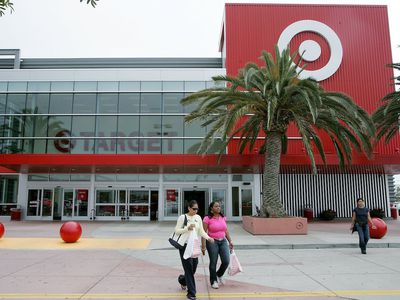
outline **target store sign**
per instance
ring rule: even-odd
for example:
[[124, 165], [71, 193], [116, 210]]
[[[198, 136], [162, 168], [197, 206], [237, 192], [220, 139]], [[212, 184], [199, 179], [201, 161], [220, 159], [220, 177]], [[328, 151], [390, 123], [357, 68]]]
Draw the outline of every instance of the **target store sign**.
[[315, 78], [328, 90], [344, 92], [369, 111], [375, 110], [376, 102], [391, 90], [390, 84], [393, 74], [391, 69], [385, 66], [392, 62], [387, 11], [386, 6], [328, 5], [240, 4], [226, 4], [223, 32], [221, 38], [221, 50], [225, 59], [225, 66], [229, 75], [237, 75], [239, 70], [249, 62], [262, 63], [259, 59], [263, 50], [273, 53], [276, 44], [281, 50], [289, 46], [292, 53], [298, 51], [304, 54], [304, 60], [307, 65], [302, 76]]
[[[394, 90], [392, 83], [393, 71], [386, 66], [392, 62], [387, 7], [382, 5], [304, 5], [282, 4], [226, 4], [220, 47], [225, 64], [227, 74], [236, 76], [239, 70], [250, 62], [262, 64], [260, 57], [263, 50], [274, 54], [276, 44], [281, 51], [289, 46], [292, 53], [297, 51], [304, 54], [305, 71], [301, 73], [302, 78], [315, 78], [327, 91], [337, 91], [347, 94], [358, 104], [371, 114], [378, 106], [381, 98]], [[380, 144], [375, 148], [376, 158], [381, 154], [386, 155], [395, 153], [398, 141], [396, 137], [389, 145]], [[301, 143], [291, 142], [288, 154], [304, 155]], [[325, 136], [326, 153], [335, 153], [334, 147]], [[237, 153], [237, 146], [233, 141], [229, 147], [229, 153]], [[295, 138], [298, 134], [294, 127], [290, 127], [288, 135]]]

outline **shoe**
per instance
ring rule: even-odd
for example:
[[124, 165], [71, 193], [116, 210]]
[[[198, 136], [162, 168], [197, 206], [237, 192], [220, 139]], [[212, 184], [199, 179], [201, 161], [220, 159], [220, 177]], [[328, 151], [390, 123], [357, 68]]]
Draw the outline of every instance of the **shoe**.
[[225, 284], [225, 280], [224, 277], [220, 276], [222, 277], [217, 277], [217, 280], [219, 284], [224, 285]]
[[362, 249], [361, 252], [363, 254], [367, 254], [365, 249]]
[[187, 295], [187, 299], [194, 300], [196, 300], [196, 296], [191, 295]]
[[212, 288], [217, 289], [219, 288], [218, 282], [216, 281], [215, 280], [211, 286]]
[[186, 290], [187, 289], [186, 285], [182, 285], [181, 283], [181, 288], [182, 290]]

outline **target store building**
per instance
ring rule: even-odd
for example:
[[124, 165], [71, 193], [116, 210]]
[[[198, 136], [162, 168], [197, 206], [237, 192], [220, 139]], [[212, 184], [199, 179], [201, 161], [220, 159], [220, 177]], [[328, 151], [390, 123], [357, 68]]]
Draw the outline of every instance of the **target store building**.
[[[248, 62], [257, 62], [262, 50], [273, 51], [276, 44], [282, 49], [289, 45], [294, 50], [306, 51], [307, 69], [304, 75], [316, 78], [326, 90], [345, 92], [370, 113], [376, 109], [382, 97], [393, 90], [393, 71], [385, 65], [392, 62], [387, 11], [387, 6], [232, 4], [226, 4], [219, 46], [221, 56], [214, 58], [149, 58], [21, 59], [19, 49], [0, 49], [0, 219], [9, 218], [17, 208], [24, 220], [175, 220], [185, 209], [185, 201], [195, 199], [199, 202], [200, 214], [205, 215], [209, 202], [219, 200], [229, 220], [241, 220], [242, 215], [254, 215], [261, 202], [263, 156], [256, 153], [238, 153], [237, 140], [233, 140], [219, 163], [215, 154], [197, 155], [196, 150], [208, 129], [196, 124], [185, 125], [184, 118], [194, 107], [181, 107], [180, 100], [188, 94], [214, 85], [211, 76], [224, 74], [235, 75]], [[327, 137], [324, 142], [328, 165], [318, 164], [318, 175], [311, 174], [310, 163], [296, 129], [290, 127], [288, 150], [282, 157], [280, 184], [281, 199], [289, 215], [302, 215], [304, 208], [312, 208], [315, 215], [329, 208], [337, 211], [337, 217], [350, 217], [357, 197], [364, 197], [369, 208], [382, 208], [387, 214], [394, 187], [392, 174], [400, 172], [400, 137], [396, 136], [388, 145], [378, 144], [370, 161], [362, 154], [355, 154], [352, 166], [340, 171], [334, 148]]]

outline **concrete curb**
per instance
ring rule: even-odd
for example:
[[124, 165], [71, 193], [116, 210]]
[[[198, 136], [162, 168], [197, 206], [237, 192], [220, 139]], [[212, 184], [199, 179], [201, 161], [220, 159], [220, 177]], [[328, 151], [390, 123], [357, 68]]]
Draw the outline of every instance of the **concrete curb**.
[[[359, 247], [358, 243], [342, 243], [340, 244], [282, 244], [268, 245], [264, 244], [246, 245], [235, 245], [235, 249], [242, 250], [247, 250], [268, 249], [294, 249], [292, 250], [301, 249], [338, 249], [355, 248]], [[367, 248], [400, 248], [400, 243], [369, 243]], [[171, 246], [167, 248], [152, 248], [148, 250], [177, 250]]]

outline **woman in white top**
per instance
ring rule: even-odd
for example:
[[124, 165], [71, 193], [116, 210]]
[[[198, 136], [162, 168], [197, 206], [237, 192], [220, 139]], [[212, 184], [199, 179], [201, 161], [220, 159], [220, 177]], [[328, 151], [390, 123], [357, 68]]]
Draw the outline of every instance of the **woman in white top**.
[[196, 230], [199, 237], [202, 237], [212, 243], [214, 242], [214, 239], [208, 236], [206, 232], [204, 231], [201, 217], [197, 214], [198, 208], [198, 204], [196, 200], [189, 201], [188, 209], [188, 213], [186, 213], [187, 224], [185, 226], [185, 215], [181, 215], [178, 219], [175, 229], [175, 234], [181, 234], [181, 239], [180, 237], [179, 242], [183, 247], [184, 245], [183, 249], [179, 249], [180, 256], [182, 264], [185, 274], [185, 279], [188, 292], [187, 293], [187, 298], [192, 300], [196, 300], [196, 287], [194, 277], [197, 268], [198, 262], [198, 258], [192, 258], [184, 259], [183, 255], [185, 251], [187, 241], [192, 230]]

